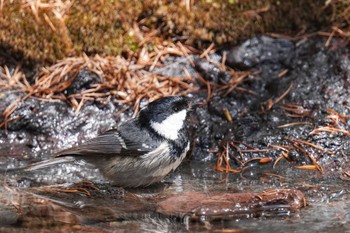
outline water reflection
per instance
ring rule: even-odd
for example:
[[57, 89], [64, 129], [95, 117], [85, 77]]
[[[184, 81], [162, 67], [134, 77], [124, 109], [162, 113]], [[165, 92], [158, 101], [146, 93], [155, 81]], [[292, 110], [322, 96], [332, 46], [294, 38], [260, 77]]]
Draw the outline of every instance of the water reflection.
[[[196, 161], [187, 161], [175, 172], [168, 177], [162, 186], [155, 188], [132, 190], [125, 190], [116, 187], [112, 187], [101, 177], [96, 169], [85, 164], [74, 164], [62, 165], [46, 170], [29, 174], [9, 172], [1, 176], [5, 184], [0, 191], [2, 205], [0, 215], [2, 225], [7, 225], [6, 230], [12, 229], [11, 224], [24, 229], [50, 228], [54, 225], [63, 224], [69, 229], [77, 224], [83, 229], [94, 232], [101, 228], [107, 230], [123, 229], [128, 230], [132, 229], [136, 232], [152, 231], [156, 232], [173, 231], [179, 232], [216, 230], [220, 231], [261, 232], [269, 232], [282, 229], [288, 231], [307, 232], [328, 229], [338, 232], [350, 231], [347, 223], [350, 219], [349, 185], [335, 176], [320, 176], [317, 172], [297, 170], [281, 165], [272, 175], [266, 172], [272, 170], [268, 167], [260, 166], [252, 167], [243, 174], [232, 174], [214, 171], [207, 163]], [[275, 188], [280, 189], [299, 189], [306, 195], [308, 206], [297, 212], [291, 211], [288, 205], [279, 204], [256, 208], [253, 212], [245, 207], [236, 205], [234, 209], [240, 209], [240, 214], [233, 215], [228, 207], [226, 216], [222, 214], [223, 208], [217, 217], [208, 217], [208, 212], [217, 210], [203, 208], [198, 210], [201, 216], [196, 220], [193, 215], [185, 217], [167, 217], [156, 210], [158, 201], [174, 195], [184, 195], [191, 192], [204, 194], [211, 198], [217, 192], [235, 193], [250, 192], [257, 193]], [[80, 186], [71, 186], [75, 182], [81, 183], [84, 179], [93, 181]], [[19, 212], [24, 210], [26, 214]]]

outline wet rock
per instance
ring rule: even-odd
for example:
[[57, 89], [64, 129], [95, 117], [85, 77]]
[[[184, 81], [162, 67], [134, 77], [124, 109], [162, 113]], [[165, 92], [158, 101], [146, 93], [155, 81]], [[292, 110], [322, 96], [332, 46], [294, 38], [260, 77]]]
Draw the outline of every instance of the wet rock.
[[[293, 43], [283, 40], [257, 37], [243, 43], [246, 47], [249, 64], [254, 65], [254, 69], [260, 70], [260, 73], [251, 76], [254, 81], [241, 85], [257, 94], [253, 95], [242, 94], [235, 92], [225, 97], [219, 96], [214, 96], [207, 106], [207, 111], [197, 110], [198, 121], [202, 124], [203, 131], [198, 134], [198, 145], [205, 143], [209, 144], [209, 148], [216, 148], [215, 145], [220, 145], [224, 139], [231, 138], [247, 143], [253, 148], [265, 148], [271, 145], [282, 145], [291, 146], [287, 139], [300, 139], [322, 147], [327, 151], [334, 151], [338, 157], [341, 152], [348, 151], [346, 135], [339, 133], [322, 132], [315, 135], [310, 135], [313, 129], [320, 127], [332, 125], [335, 121], [327, 117], [330, 113], [326, 110], [330, 108], [344, 115], [350, 115], [348, 102], [349, 94], [347, 60], [348, 49], [342, 45], [341, 41], [334, 40], [331, 49], [325, 49], [323, 39], [315, 39], [299, 44], [296, 48]], [[305, 153], [298, 150], [293, 150], [288, 153], [297, 165], [311, 164]], [[328, 171], [339, 169], [339, 162], [335, 164], [329, 156], [321, 156], [320, 161]], [[226, 121], [222, 110], [223, 106], [227, 108], [234, 120], [230, 127], [222, 123]], [[277, 77], [278, 73], [285, 70], [285, 61], [287, 61], [289, 70], [282, 78]], [[195, 149], [193, 158], [207, 158], [199, 153], [206, 153]], [[264, 155], [275, 159], [276, 153], [272, 151]], [[244, 158], [249, 159], [257, 155], [250, 153], [245, 153]], [[272, 60], [265, 54], [269, 49], [273, 55]], [[339, 127], [349, 130], [347, 119], [345, 124]], [[273, 47], [273, 40], [278, 40], [277, 49]], [[207, 136], [217, 134], [220, 131], [221, 137]], [[296, 123], [288, 127], [279, 127], [291, 123]], [[346, 167], [346, 161], [343, 160], [341, 167]], [[267, 46], [265, 51], [261, 46]], [[304, 123], [298, 125], [298, 121]], [[252, 60], [250, 54], [254, 55]], [[334, 165], [328, 167], [329, 163]], [[232, 129], [224, 131], [228, 128]]]
[[[166, 77], [187, 77], [188, 73], [193, 76], [197, 73], [196, 72], [186, 57], [177, 57], [169, 56], [164, 62], [165, 66], [161, 67], [155, 67], [153, 71], [156, 74], [162, 75]], [[189, 59], [194, 60], [195, 60], [199, 57], [197, 56], [191, 55], [190, 54]], [[185, 71], [186, 69], [188, 72], [187, 74]]]
[[16, 206], [6, 205], [4, 205], [8, 203], [3, 203], [4, 200], [0, 200], [0, 226], [8, 225], [12, 225], [18, 222], [19, 214], [17, 211]]
[[242, 117], [237, 123], [233, 131], [234, 131], [235, 138], [238, 140], [245, 141], [247, 140], [247, 138], [258, 133], [259, 133], [261, 126], [262, 126], [261, 119], [255, 115], [249, 115]]
[[[215, 53], [208, 56], [209, 59], [200, 58], [198, 55], [191, 55], [187, 57], [168, 57], [164, 62], [165, 66], [161, 67], [155, 67], [153, 71], [154, 73], [168, 77], [187, 77], [189, 74], [196, 79], [198, 74], [199, 74], [207, 81], [215, 83], [222, 83], [222, 81], [226, 82], [231, 79], [231, 75], [228, 73], [220, 70], [219, 66], [217, 65], [221, 63], [222, 57], [221, 55]], [[203, 83], [197, 79], [197, 83], [203, 87]], [[194, 63], [194, 67], [189, 61], [189, 58]]]
[[[279, 189], [264, 191], [260, 193], [240, 193], [220, 192], [214, 191], [207, 193], [191, 191], [187, 191], [176, 194], [170, 194], [166, 191], [152, 194], [146, 190], [133, 190], [127, 191], [119, 188], [103, 185], [95, 186], [91, 183], [84, 182], [71, 185], [55, 185], [32, 188], [21, 194], [21, 210], [18, 218], [22, 225], [26, 227], [37, 227], [39, 223], [43, 226], [52, 226], [62, 224], [87, 224], [95, 222], [106, 222], [118, 220], [123, 220], [142, 219], [159, 213], [163, 217], [178, 217], [182, 218], [186, 216], [193, 220], [198, 220], [202, 217], [208, 217], [211, 219], [241, 218], [254, 217], [258, 217], [266, 213], [289, 211], [296, 211], [305, 206], [306, 202], [303, 193], [297, 190], [285, 189]], [[41, 223], [37, 221], [41, 217], [45, 220]], [[36, 196], [30, 195], [32, 191]]]
[[231, 75], [226, 72], [220, 70], [218, 66], [212, 63], [210, 63], [207, 59], [201, 58], [199, 58], [195, 60], [195, 68], [202, 76], [205, 80], [214, 83], [224, 83], [221, 81], [227, 82], [231, 79]]
[[[68, 115], [69, 110], [64, 102], [52, 103], [49, 104], [35, 99], [29, 99], [26, 101], [20, 103], [18, 107], [13, 114], [13, 115], [18, 117], [20, 120], [10, 122], [8, 125], [8, 130], [17, 131], [26, 131], [32, 134], [39, 134], [52, 135], [58, 127], [62, 120], [60, 116]], [[57, 113], [62, 113], [58, 116]]]
[[5, 185], [0, 189], [0, 226], [9, 225], [13, 225], [15, 224], [19, 226], [31, 228], [47, 226], [59, 225], [68, 224], [76, 224], [78, 221], [77, 217], [73, 214], [68, 212], [62, 208], [52, 203], [51, 201], [36, 197], [20, 189], [15, 188]]
[[268, 192], [256, 193], [213, 193], [209, 194], [193, 192], [186, 192], [168, 198], [158, 204], [157, 211], [167, 216], [174, 216], [182, 218], [186, 216], [193, 220], [198, 220], [202, 217], [216, 218], [223, 219], [228, 216], [232, 217], [253, 216], [260, 216], [262, 212], [274, 209], [284, 208], [293, 211], [295, 211], [305, 206], [306, 204], [304, 195], [299, 190], [269, 190]]
[[228, 50], [227, 55], [227, 64], [234, 68], [246, 70], [246, 69], [250, 69], [258, 65], [263, 63], [278, 64], [285, 66], [289, 65], [294, 53], [295, 48], [293, 43], [289, 40], [280, 38], [273, 38], [266, 36], [258, 36], [245, 41], [240, 45], [232, 49]]
[[70, 185], [54, 185], [31, 188], [30, 191], [41, 196], [42, 197], [49, 200], [53, 203], [65, 207], [65, 209], [79, 217], [80, 222], [87, 224], [94, 222], [104, 222], [117, 220], [138, 219], [144, 218], [154, 212], [155, 208], [154, 204], [142, 195], [137, 195], [136, 192], [130, 192], [123, 189], [123, 188], [111, 186], [110, 184], [94, 184], [90, 182], [80, 182]]
[[[40, 149], [44, 150], [53, 146], [62, 148], [92, 137], [102, 132], [115, 127], [116, 123], [115, 118], [113, 114], [116, 110], [116, 106], [112, 103], [101, 107], [94, 104], [87, 104], [77, 113], [66, 103], [62, 101], [52, 102], [46, 102], [35, 98], [31, 98], [19, 103], [17, 109], [10, 115], [18, 119], [7, 122], [6, 131], [1, 131], [2, 137], [1, 143], [15, 143], [21, 145], [27, 146], [31, 149], [36, 150]], [[75, 141], [67, 141], [68, 137]]]
[[66, 91], [66, 94], [69, 95], [82, 92], [83, 91], [87, 89], [91, 89], [91, 85], [94, 84], [100, 83], [100, 79], [101, 79], [98, 75], [88, 70], [84, 69], [80, 71], [79, 71], [78, 75], [77, 75], [72, 83]]

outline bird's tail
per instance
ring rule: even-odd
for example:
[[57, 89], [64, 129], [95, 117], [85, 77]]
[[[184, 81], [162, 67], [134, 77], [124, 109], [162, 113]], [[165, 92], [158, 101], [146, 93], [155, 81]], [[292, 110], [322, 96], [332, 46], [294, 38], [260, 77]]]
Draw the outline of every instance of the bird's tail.
[[34, 163], [30, 165], [25, 168], [24, 167], [24, 171], [32, 171], [41, 169], [45, 168], [58, 164], [70, 162], [72, 162], [76, 160], [72, 157], [68, 156], [64, 157], [58, 157], [51, 159], [46, 160], [35, 163]]

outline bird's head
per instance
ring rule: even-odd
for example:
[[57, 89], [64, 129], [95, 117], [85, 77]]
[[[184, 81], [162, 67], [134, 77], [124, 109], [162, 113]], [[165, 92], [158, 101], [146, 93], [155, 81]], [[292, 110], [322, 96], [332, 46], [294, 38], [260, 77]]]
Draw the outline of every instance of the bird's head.
[[188, 113], [191, 107], [191, 102], [187, 97], [179, 96], [170, 96], [168, 97], [161, 98], [150, 103], [145, 108], [141, 109], [138, 117], [139, 121], [153, 129], [156, 133], [165, 138], [169, 140], [175, 140], [179, 137], [179, 133], [185, 126], [185, 121]]

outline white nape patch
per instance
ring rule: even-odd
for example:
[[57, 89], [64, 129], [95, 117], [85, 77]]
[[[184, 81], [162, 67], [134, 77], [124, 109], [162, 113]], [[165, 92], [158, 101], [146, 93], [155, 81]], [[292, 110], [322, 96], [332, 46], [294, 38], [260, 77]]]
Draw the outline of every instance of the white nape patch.
[[160, 123], [151, 121], [151, 127], [158, 133], [168, 139], [175, 140], [178, 138], [178, 134], [179, 132], [182, 128], [186, 117], [187, 111], [186, 109], [182, 110], [182, 111], [175, 113], [171, 115], [161, 122]]

